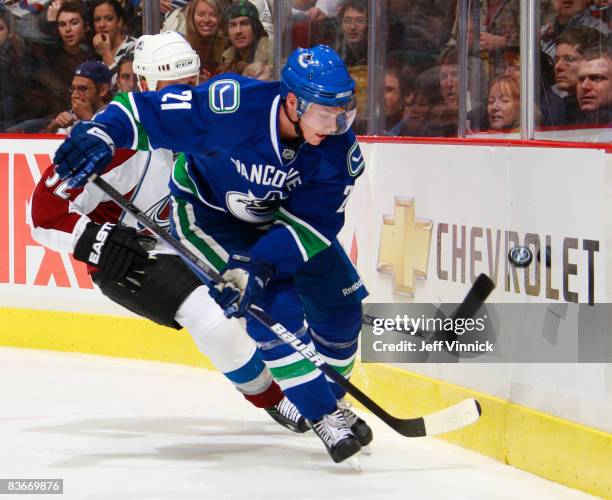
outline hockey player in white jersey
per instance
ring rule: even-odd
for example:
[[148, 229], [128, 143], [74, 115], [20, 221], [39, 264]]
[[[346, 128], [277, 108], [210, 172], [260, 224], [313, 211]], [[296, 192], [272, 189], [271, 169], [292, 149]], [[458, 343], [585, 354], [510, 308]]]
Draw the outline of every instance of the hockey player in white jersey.
[[[160, 248], [155, 239], [142, 233], [137, 220], [123, 213], [93, 185], [69, 190], [66, 182], [60, 182], [52, 165], [44, 174], [33, 195], [31, 210], [34, 240], [54, 250], [72, 252], [75, 258], [89, 264], [94, 281], [107, 297], [138, 314], [158, 323], [176, 329], [186, 327], [198, 347], [253, 405], [265, 409], [275, 420], [291, 430], [302, 432], [308, 430], [304, 419], [282, 392], [261, 359], [255, 344], [237, 319], [226, 319], [201, 282], [183, 262], [167, 248]], [[162, 225], [169, 225], [169, 196], [168, 181], [173, 160], [173, 153], [165, 148], [149, 152], [120, 150], [101, 176]], [[159, 90], [173, 83], [197, 84], [200, 59], [183, 37], [173, 31], [156, 35], [144, 35], [137, 42], [134, 58], [134, 70], [138, 77], [140, 90]]]

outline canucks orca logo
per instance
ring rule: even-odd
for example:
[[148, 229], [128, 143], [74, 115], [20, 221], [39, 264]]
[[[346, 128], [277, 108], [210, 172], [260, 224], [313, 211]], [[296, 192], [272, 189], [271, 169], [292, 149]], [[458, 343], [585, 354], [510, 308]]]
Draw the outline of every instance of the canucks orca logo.
[[312, 52], [308, 51], [303, 51], [298, 57], [298, 63], [301, 67], [306, 68], [314, 62], [314, 57]]
[[288, 196], [280, 191], [271, 191], [266, 194], [265, 198], [257, 198], [249, 190], [248, 194], [234, 191], [231, 191], [226, 194], [226, 205], [232, 214], [238, 218], [245, 221], [255, 223], [269, 222], [273, 217], [274, 213], [281, 204], [283, 199]]
[[[157, 202], [152, 206], [146, 210], [145, 214], [157, 224], [163, 228], [169, 227], [170, 223], [170, 196], [168, 195], [162, 199]], [[138, 222], [137, 225], [139, 231], [146, 228]]]
[[347, 158], [347, 163], [349, 174], [353, 177], [357, 177], [361, 172], [365, 166], [365, 160], [357, 142], [355, 142], [353, 146], [349, 150]]

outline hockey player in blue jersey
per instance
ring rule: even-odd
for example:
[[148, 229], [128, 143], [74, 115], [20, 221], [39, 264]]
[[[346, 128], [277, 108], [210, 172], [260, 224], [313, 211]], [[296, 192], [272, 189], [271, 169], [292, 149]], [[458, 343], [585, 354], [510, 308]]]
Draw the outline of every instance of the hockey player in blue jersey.
[[[109, 160], [115, 147], [142, 149], [165, 148], [185, 152], [177, 159], [170, 184], [173, 201], [173, 232], [182, 243], [222, 274], [228, 283], [211, 288], [211, 294], [228, 315], [243, 315], [250, 303], [255, 303], [292, 331], [343, 375], [350, 375], [357, 349], [357, 339], [361, 323], [361, 300], [368, 294], [336, 238], [344, 222], [344, 206], [365, 163], [351, 126], [355, 113], [354, 83], [339, 56], [330, 47], [321, 46], [293, 51], [281, 73], [281, 82], [262, 82], [232, 74], [223, 74], [198, 87], [171, 86], [159, 92], [119, 95], [103, 113], [75, 128], [55, 155], [56, 170], [62, 178], [70, 178], [75, 185], [83, 184], [91, 174], [99, 172]], [[262, 357], [285, 392], [320, 437], [334, 461], [343, 461], [371, 441], [373, 435], [367, 424], [342, 403], [345, 392], [246, 313], [247, 331], [258, 343]]]

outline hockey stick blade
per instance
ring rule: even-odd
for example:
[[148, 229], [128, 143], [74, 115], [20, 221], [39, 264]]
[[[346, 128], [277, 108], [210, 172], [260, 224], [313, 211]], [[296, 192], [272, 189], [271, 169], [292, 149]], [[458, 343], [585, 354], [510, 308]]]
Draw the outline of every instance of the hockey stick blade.
[[[453, 409], [461, 404], [455, 405], [428, 416], [408, 419], [399, 419], [389, 414], [368, 396], [351, 383], [325, 362], [322, 358], [282, 325], [271, 318], [267, 313], [257, 306], [250, 305], [247, 312], [290, 346], [299, 354], [318, 368], [329, 378], [336, 382], [364, 406], [399, 433], [407, 437], [420, 437], [428, 435], [428, 424], [431, 428], [430, 433], [443, 428], [452, 430], [476, 421], [465, 417], [465, 411], [457, 411]], [[206, 285], [213, 281], [218, 283], [223, 281], [222, 277], [177, 240], [164, 228], [160, 226], [152, 220], [137, 207], [131, 203], [120, 193], [103, 179], [94, 174], [89, 179], [122, 209], [134, 217], [145, 227], [154, 233], [163, 241], [173, 248], [177, 253]], [[474, 285], [466, 297], [481, 297], [482, 302], [488, 294], [473, 293]], [[478, 403], [474, 401], [475, 405], [479, 408]]]
[[477, 421], [482, 413], [480, 404], [474, 399], [467, 399], [459, 403], [423, 417], [427, 437], [452, 431], [471, 424]]
[[[346, 389], [351, 395], [390, 427], [403, 436], [412, 438], [436, 435], [442, 433], [453, 431], [476, 422], [481, 414], [480, 404], [475, 399], [468, 399], [434, 413], [420, 417], [402, 419], [391, 415], [357, 388], [341, 377], [331, 376], [335, 381]], [[328, 372], [324, 370], [325, 374], [329, 376]]]

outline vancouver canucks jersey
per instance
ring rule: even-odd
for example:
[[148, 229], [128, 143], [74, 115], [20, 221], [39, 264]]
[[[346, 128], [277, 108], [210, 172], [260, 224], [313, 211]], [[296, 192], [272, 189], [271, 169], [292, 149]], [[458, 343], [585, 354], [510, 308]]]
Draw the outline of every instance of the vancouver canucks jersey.
[[183, 85], [172, 85], [159, 92], [121, 94], [94, 120], [107, 124], [116, 146], [137, 149], [164, 148], [183, 152], [174, 167], [170, 188], [173, 195], [233, 216], [242, 221], [254, 224], [273, 224], [252, 250], [258, 256], [274, 263], [280, 271], [292, 273], [304, 262], [331, 244], [344, 222], [344, 208], [355, 181], [364, 168], [364, 160], [352, 130], [340, 136], [329, 136], [317, 147], [304, 143], [294, 149], [282, 143], [279, 134], [279, 107], [281, 103], [278, 82], [264, 82], [231, 74], [223, 74], [195, 88]]

